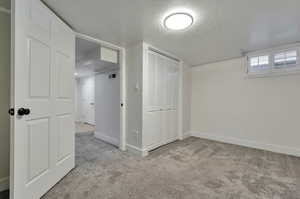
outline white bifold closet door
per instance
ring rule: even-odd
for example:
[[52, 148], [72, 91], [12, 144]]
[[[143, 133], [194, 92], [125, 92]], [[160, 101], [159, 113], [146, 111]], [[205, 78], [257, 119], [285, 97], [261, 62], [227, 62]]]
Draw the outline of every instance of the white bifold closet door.
[[144, 80], [145, 87], [144, 95], [145, 99], [144, 108], [144, 129], [143, 131], [145, 147], [150, 150], [173, 141], [178, 138], [177, 118], [177, 107], [179, 83], [178, 77], [179, 71], [179, 66], [178, 62], [154, 52], [149, 51], [148, 56], [148, 63], [146, 64]]
[[163, 90], [162, 88], [164, 94], [163, 109], [162, 113], [163, 115], [163, 126], [164, 130], [163, 131], [164, 139], [166, 143], [172, 142], [178, 138], [178, 122], [177, 118], [178, 114], [177, 109], [178, 96], [179, 86], [179, 78], [178, 74], [179, 72], [178, 63], [172, 60], [168, 59], [167, 58], [163, 67], [165, 71], [163, 78], [163, 86], [164, 84]]
[[161, 108], [159, 102], [159, 80], [158, 82], [159, 76], [159, 67], [157, 56], [153, 53], [148, 53], [148, 62], [145, 71], [144, 81], [145, 89], [144, 95], [145, 103], [144, 109], [143, 136], [146, 148], [151, 147], [158, 146], [162, 141], [162, 135], [161, 137], [162, 132], [161, 125], [162, 121]]

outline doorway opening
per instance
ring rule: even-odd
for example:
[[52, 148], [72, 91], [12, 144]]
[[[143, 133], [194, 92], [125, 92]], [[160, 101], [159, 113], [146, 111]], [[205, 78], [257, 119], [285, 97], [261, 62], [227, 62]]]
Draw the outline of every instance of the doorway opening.
[[[124, 149], [123, 136], [123, 111], [122, 76], [122, 50], [106, 44], [100, 41], [78, 34], [76, 38], [76, 60], [75, 81], [75, 106], [76, 112], [75, 117], [76, 125], [76, 137], [80, 139], [80, 136], [89, 136], [95, 139], [105, 142], [120, 148], [120, 149]], [[81, 144], [78, 142], [77, 146]]]

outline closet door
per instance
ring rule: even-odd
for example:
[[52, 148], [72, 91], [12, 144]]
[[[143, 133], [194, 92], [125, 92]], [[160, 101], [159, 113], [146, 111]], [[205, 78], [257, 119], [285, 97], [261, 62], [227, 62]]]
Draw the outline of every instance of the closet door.
[[169, 115], [170, 103], [170, 84], [169, 75], [170, 61], [165, 57], [163, 57], [164, 61], [164, 63], [165, 64], [161, 65], [163, 73], [162, 76], [162, 83], [163, 85], [161, 90], [162, 94], [162, 107], [161, 111], [162, 127], [161, 125], [162, 131], [162, 137], [164, 144], [169, 143], [171, 138], [170, 135]]
[[166, 83], [166, 104], [163, 115], [163, 120], [164, 120], [163, 124], [165, 131], [164, 129], [165, 142], [168, 143], [173, 141], [177, 139], [178, 137], [178, 122], [177, 111], [178, 91], [179, 87], [178, 74], [179, 70], [178, 69], [178, 63], [172, 60], [168, 59], [167, 58], [166, 71], [166, 77], [165, 75]]
[[148, 150], [156, 148], [162, 145], [173, 141], [178, 138], [177, 115], [177, 111], [178, 91], [179, 87], [178, 82], [178, 66], [177, 62], [159, 54], [150, 51], [148, 54], [148, 62], [146, 67], [145, 65], [144, 87], [145, 101], [143, 127], [144, 146]]
[[166, 77], [167, 77], [167, 73], [168, 61], [165, 57], [161, 55], [157, 55], [158, 61], [158, 82], [159, 84], [158, 88], [159, 97], [159, 103], [160, 111], [163, 111], [167, 109], [167, 105], [168, 89], [167, 83], [168, 81]]
[[176, 107], [174, 103], [176, 100], [175, 98], [179, 97], [175, 95], [176, 91], [175, 89], [178, 89], [178, 86], [175, 81], [174, 76], [174, 65], [173, 61], [168, 59], [166, 65], [165, 64], [166, 71], [165, 75], [166, 93], [165, 109], [168, 110], [172, 109], [176, 109]]
[[161, 69], [160, 67], [163, 62], [156, 53], [150, 51], [148, 54], [148, 61], [147, 65], [145, 69], [144, 84], [145, 104], [144, 111], [143, 126], [144, 146], [149, 150], [153, 149], [161, 145], [162, 140], [161, 117], [161, 98], [162, 93], [160, 88], [162, 87], [162, 81], [161, 83], [162, 78]]
[[162, 141], [161, 137], [162, 133], [162, 127], [161, 129], [162, 123], [162, 118], [161, 111], [149, 111], [144, 114], [144, 127], [143, 134], [145, 142], [145, 146], [147, 150], [151, 150], [156, 148], [161, 145]]
[[161, 106], [163, 111], [167, 110], [168, 108], [168, 100], [170, 92], [170, 87], [168, 83], [168, 69], [170, 65], [169, 60], [165, 57], [163, 57], [164, 60], [162, 65], [161, 66], [161, 80], [162, 84], [161, 89], [162, 94], [161, 95]]
[[173, 110], [177, 110], [178, 106], [179, 84], [179, 65], [177, 62], [171, 61], [170, 64], [169, 73], [170, 95], [169, 108]]
[[145, 90], [144, 91], [145, 99], [145, 103], [144, 105], [145, 111], [156, 111], [160, 110], [158, 94], [159, 90], [158, 89], [159, 84], [158, 81], [159, 76], [158, 75], [159, 71], [158, 70], [158, 61], [157, 57], [155, 53], [149, 52], [148, 55], [148, 62], [146, 66], [145, 67], [146, 72], [144, 78], [144, 86]]
[[175, 110], [165, 110], [167, 111], [162, 111], [162, 126], [164, 137], [164, 143], [169, 143], [174, 141], [178, 139], [178, 135], [177, 116], [177, 111]]

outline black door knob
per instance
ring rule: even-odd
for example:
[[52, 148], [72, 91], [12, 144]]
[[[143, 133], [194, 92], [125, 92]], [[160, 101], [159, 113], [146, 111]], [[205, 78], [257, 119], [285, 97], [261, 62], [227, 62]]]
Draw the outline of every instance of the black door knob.
[[25, 115], [29, 115], [30, 113], [30, 109], [25, 109], [24, 113]]
[[14, 116], [15, 113], [14, 108], [10, 108], [8, 112], [10, 114], [8, 115]]
[[17, 112], [19, 116], [28, 115], [30, 114], [30, 109], [23, 108], [19, 108]]
[[25, 109], [23, 108], [19, 108], [17, 112], [19, 116], [21, 116], [25, 115]]

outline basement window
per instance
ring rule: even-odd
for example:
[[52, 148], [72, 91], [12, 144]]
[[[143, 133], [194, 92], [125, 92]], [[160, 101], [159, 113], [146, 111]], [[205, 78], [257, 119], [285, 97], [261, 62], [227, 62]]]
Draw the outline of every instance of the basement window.
[[291, 51], [287, 51], [278, 53], [274, 55], [274, 67], [277, 69], [291, 67], [295, 67], [297, 64], [297, 58], [298, 60], [297, 51], [295, 50]]
[[267, 70], [270, 66], [269, 59], [269, 55], [264, 55], [260, 56], [250, 57], [249, 70], [253, 72], [256, 71]]
[[267, 75], [291, 73], [296, 72], [300, 72], [300, 64], [298, 56], [300, 51], [300, 44], [298, 47], [288, 48], [283, 49], [281, 48], [266, 50], [264, 52], [258, 53], [252, 53], [247, 55], [247, 74], [252, 75], [258, 75], [262, 76]]

